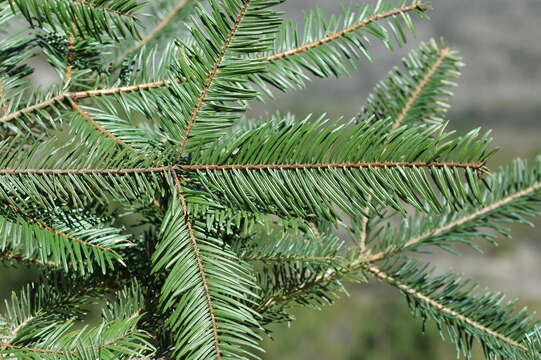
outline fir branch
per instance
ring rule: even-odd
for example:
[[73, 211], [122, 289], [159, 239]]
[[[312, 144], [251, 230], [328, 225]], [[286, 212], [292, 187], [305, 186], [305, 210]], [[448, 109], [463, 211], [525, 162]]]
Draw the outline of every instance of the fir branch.
[[197, 240], [194, 233], [186, 201], [180, 181], [176, 173], [171, 171], [172, 178], [173, 177], [177, 194], [184, 216], [184, 221], [192, 246], [195, 259], [197, 264], [198, 270], [204, 290], [207, 305], [212, 327], [212, 331], [214, 342], [214, 347], [217, 360], [221, 360], [221, 348], [219, 340], [218, 330], [213, 301], [209, 289], [209, 284], [206, 275], [205, 269], [202, 260]]
[[99, 96], [108, 96], [126, 93], [138, 92], [165, 87], [179, 81], [171, 80], [161, 80], [152, 82], [136, 84], [127, 86], [115, 87], [91, 90], [72, 92], [65, 92], [43, 101], [26, 107], [17, 111], [8, 114], [4, 114], [0, 119], [0, 123], [7, 123], [21, 116], [40, 110], [45, 109], [63, 101], [70, 99], [74, 101], [87, 98]]
[[[71, 360], [75, 354], [87, 358], [89, 352], [92, 353], [103, 351], [103, 348], [112, 347], [122, 340], [132, 338], [139, 340], [141, 336], [145, 337], [149, 336], [139, 330], [135, 329], [126, 332], [123, 334], [102, 344], [96, 345], [92, 345], [72, 343], [67, 346], [76, 348], [76, 350], [62, 350], [42, 348], [26, 346], [14, 345], [8, 343], [0, 342], [0, 349], [15, 350], [25, 353], [55, 355], [62, 355], [67, 356]], [[120, 353], [124, 351], [132, 354], [136, 349], [140, 351], [146, 348], [135, 343], [124, 342], [134, 347], [134, 349], [130, 349], [124, 345], [114, 349]], [[122, 321], [130, 322], [134, 322], [135, 318], [141, 316], [137, 313], [134, 313], [131, 318], [122, 319]], [[93, 338], [92, 341], [94, 342], [96, 336], [100, 336], [103, 334], [93, 334]], [[83, 334], [86, 329], [85, 329], [80, 333]], [[3, 353], [0, 350], [0, 355]]]
[[206, 164], [200, 165], [174, 165], [154, 167], [130, 168], [109, 168], [59, 169], [0, 169], [0, 175], [117, 175], [140, 174], [161, 173], [175, 171], [226, 171], [243, 170], [247, 171], [270, 170], [301, 170], [344, 169], [379, 168], [448, 168], [471, 169], [482, 172], [486, 172], [484, 163], [465, 163], [443, 162], [365, 162], [361, 163], [334, 163], [312, 164], [263, 164], [245, 165], [241, 164], [221, 165]]
[[61, 283], [45, 284], [33, 284], [25, 288], [19, 296], [14, 293], [8, 306], [9, 322], [14, 327], [13, 332], [25, 328], [25, 334], [7, 340], [3, 339], [0, 345], [0, 354], [21, 358], [44, 359], [86, 359], [98, 357], [105, 360], [121, 359], [125, 356], [140, 358], [153, 354], [155, 349], [149, 342], [150, 334], [137, 328], [144, 302], [141, 289], [137, 282], [133, 281], [122, 288], [114, 301], [108, 301], [102, 314], [103, 320], [97, 327], [76, 329], [74, 320], [84, 313], [79, 308], [98, 294], [105, 295], [102, 293], [88, 290], [87, 286], [64, 287]]
[[427, 232], [407, 241], [397, 249], [394, 249], [390, 251], [383, 251], [372, 255], [367, 258], [367, 262], [377, 262], [383, 260], [387, 257], [403, 249], [406, 249], [416, 245], [432, 237], [440, 235], [457, 227], [482, 217], [521, 198], [525, 197], [534, 193], [541, 189], [541, 182], [537, 182], [527, 188], [495, 201], [467, 215]]
[[[28, 258], [38, 259], [45, 264], [60, 267], [66, 272], [76, 272], [83, 275], [95, 272], [98, 268], [104, 273], [108, 270], [114, 268], [116, 263], [126, 266], [121, 255], [116, 251], [132, 246], [128, 239], [130, 235], [121, 234], [121, 229], [110, 226], [108, 219], [93, 216], [59, 209], [49, 210], [45, 207], [33, 205], [29, 208], [14, 204], [17, 199], [13, 198], [10, 203], [3, 201], [4, 210], [0, 220], [0, 230], [3, 235], [0, 239], [0, 256], [3, 250], [7, 250]], [[23, 203], [30, 202], [28, 198]]]
[[113, 253], [113, 250], [99, 245], [93, 244], [73, 236], [65, 233], [52, 227], [47, 225], [41, 221], [29, 216], [25, 214], [18, 208], [12, 204], [5, 204], [7, 207], [19, 215], [23, 218], [28, 222], [35, 225], [44, 230], [50, 233], [55, 235], [66, 239], [70, 241], [75, 242], [87, 247], [91, 247], [105, 252]]
[[[259, 305], [256, 309], [259, 313], [263, 313], [271, 308], [285, 303], [290, 301], [294, 298], [315, 288], [332, 282], [340, 278], [344, 274], [334, 269], [329, 269], [326, 273], [320, 274], [309, 281], [300, 284], [284, 293], [274, 297], [267, 299], [267, 301]], [[360, 266], [356, 268], [352, 267], [345, 272], [350, 273], [360, 269]]]
[[[261, 276], [264, 284], [268, 284], [263, 289], [267, 294], [262, 298], [266, 301], [259, 304], [256, 310], [262, 314], [267, 310], [273, 307], [282, 305], [296, 298], [300, 299], [299, 303], [313, 303], [317, 306], [323, 303], [328, 303], [341, 290], [341, 286], [336, 280], [343, 276], [356, 271], [348, 266], [347, 258], [342, 255], [343, 242], [334, 236], [326, 235], [321, 238], [314, 238], [315, 235], [299, 234], [300, 238], [293, 238], [291, 234], [286, 233], [276, 240], [270, 236], [257, 239], [255, 243], [247, 242], [244, 249], [240, 250], [240, 255], [254, 261], [264, 261]], [[314, 293], [313, 299], [305, 294]], [[267, 267], [266, 262], [271, 262]]]
[[395, 120], [392, 126], [392, 130], [398, 128], [411, 110], [415, 102], [418, 100], [419, 96], [423, 91], [432, 78], [437, 72], [439, 68], [443, 63], [446, 58], [450, 55], [450, 48], [443, 48], [439, 50], [440, 54], [438, 58], [426, 74], [420, 81], [415, 89], [410, 95], [398, 117]]
[[164, 173], [179, 169], [182, 166], [161, 166], [159, 167], [124, 168], [104, 168], [68, 169], [0, 169], [0, 175], [118, 175], [141, 174]]
[[[281, 90], [303, 85], [310, 73], [320, 77], [347, 75], [360, 58], [371, 58], [368, 47], [373, 38], [390, 48], [406, 44], [408, 31], [413, 32], [412, 13], [423, 17], [428, 7], [420, 0], [393, 0], [344, 9], [343, 15], [327, 18], [318, 10], [307, 15], [303, 31], [271, 9], [283, 0], [211, 0], [208, 5], [197, 4], [193, 24], [187, 26], [191, 38], [152, 48], [146, 46], [176, 21], [190, 0], [175, 0], [159, 23], [140, 39], [136, 13], [144, 4], [138, 0], [8, 0], [0, 10], [0, 28], [19, 11], [32, 26], [48, 33], [36, 41], [65, 82], [47, 93], [29, 91], [24, 77], [30, 72], [24, 64], [33, 39], [1, 41], [0, 67], [8, 76], [0, 76], [0, 123], [17, 134], [0, 143], [0, 194], [6, 203], [0, 219], [0, 259], [55, 266], [63, 269], [46, 269], [48, 281], [57, 274], [61, 282], [51, 287], [68, 296], [63, 285], [72, 278], [87, 288], [85, 275], [99, 268], [108, 279], [95, 287], [115, 288], [129, 278], [145, 279], [144, 288], [136, 288], [104, 312], [104, 321], [97, 327], [80, 331], [74, 327], [78, 309], [65, 311], [30, 294], [21, 303], [15, 298], [6, 318], [0, 316], [0, 356], [49, 360], [68, 358], [132, 359], [155, 355], [153, 336], [160, 347], [158, 355], [192, 360], [258, 357], [261, 325], [290, 318], [286, 311], [292, 302], [316, 308], [333, 301], [343, 288], [341, 281], [362, 281], [371, 275], [396, 287], [408, 298], [413, 311], [447, 328], [458, 350], [469, 356], [473, 339], [480, 340], [488, 358], [522, 358], [524, 353], [540, 353], [526, 341], [532, 333], [531, 318], [524, 310], [517, 314], [498, 292], [477, 296], [477, 288], [453, 274], [434, 277], [425, 269], [399, 259], [393, 265], [375, 263], [427, 245], [443, 246], [475, 237], [491, 238], [491, 231], [508, 234], [502, 222], [528, 222], [527, 216], [537, 215], [541, 189], [541, 157], [532, 172], [523, 163], [484, 180], [489, 190], [483, 190], [479, 179], [487, 173], [486, 162], [491, 154], [490, 135], [474, 130], [458, 138], [446, 130], [442, 120], [451, 86], [463, 63], [453, 50], [431, 41], [404, 60], [405, 71], [396, 67], [375, 90], [357, 120], [330, 122], [324, 118], [296, 122], [279, 116], [260, 125], [247, 125], [228, 133], [253, 100], [259, 100], [270, 84]], [[101, 55], [118, 52], [111, 39], [138, 37], [126, 54], [137, 52], [131, 64], [124, 60], [118, 75]], [[352, 216], [355, 248], [347, 254], [334, 230], [344, 216]], [[391, 237], [391, 208], [404, 215], [416, 208], [415, 221], [402, 220], [400, 236]], [[69, 135], [58, 138], [46, 130], [70, 117]], [[122, 215], [143, 219], [126, 232], [109, 224], [122, 223]], [[149, 230], [134, 244], [127, 240], [140, 224]], [[133, 265], [118, 272], [113, 262], [125, 260]], [[71, 301], [83, 306], [89, 300], [77, 292]], [[120, 210], [110, 216], [92, 215], [110, 211], [112, 201]], [[61, 298], [58, 304], [76, 309]], [[148, 208], [151, 202], [163, 211]], [[145, 330], [136, 329], [140, 319]]]
[[99, 132], [117, 143], [122, 146], [133, 152], [138, 153], [138, 151], [134, 148], [113, 134], [103, 127], [86, 112], [74, 101], [69, 98], [67, 98], [73, 110], [77, 112], [83, 119], [89, 123]]
[[378, 278], [398, 288], [410, 296], [415, 298], [444, 313], [462, 322], [467, 324], [480, 331], [490, 336], [498, 339], [514, 347], [527, 351], [527, 347], [507, 336], [485, 326], [479, 322], [472, 319], [442, 304], [428, 296], [395, 278], [382, 271], [378, 268], [373, 266], [366, 266], [365, 270], [369, 272]]
[[414, 4], [395, 9], [369, 17], [361, 22], [355, 24], [307, 44], [304, 44], [298, 47], [265, 57], [265, 60], [272, 62], [287, 57], [299, 54], [343, 37], [352, 32], [363, 28], [376, 21], [416, 10], [425, 11], [427, 7], [420, 1], [414, 2]]
[[463, 64], [457, 52], [445, 46], [440, 46], [434, 39], [422, 44], [416, 49], [411, 51], [408, 55], [402, 59], [403, 67], [394, 67], [385, 79], [377, 84], [369, 96], [367, 103], [358, 114], [357, 119], [373, 123], [378, 122], [384, 122], [388, 124], [390, 131], [400, 126], [412, 123], [416, 124], [423, 123], [428, 124], [443, 123], [443, 118], [449, 106], [447, 100], [452, 94], [448, 89], [457, 84], [453, 81], [460, 75], [460, 69]]
[[31, 26], [39, 25], [41, 27], [49, 26], [54, 29], [61, 29], [66, 33], [70, 33], [74, 24], [81, 38], [90, 38], [100, 39], [105, 34], [117, 40], [121, 37], [125, 38], [130, 37], [140, 38], [138, 31], [139, 20], [135, 13], [145, 4], [135, 0], [101, 0], [97, 1], [83, 0], [9, 0], [12, 10], [18, 9]]
[[[334, 269], [330, 269], [327, 273], [319, 275], [315, 280], [308, 283], [300, 284], [296, 289], [292, 289], [288, 294], [268, 300], [269, 301], [258, 309], [263, 311], [273, 306], [289, 301], [291, 298], [322, 284], [329, 283], [344, 276], [366, 268], [372, 266], [371, 264], [382, 261], [404, 249], [409, 248], [435, 236], [442, 235], [455, 228], [481, 218], [490, 214], [499, 209], [511, 204], [517, 200], [526, 199], [541, 190], [541, 182], [538, 181], [538, 175], [539, 159], [536, 166], [533, 170], [525, 170], [525, 163], [518, 161], [508, 169], [504, 169], [488, 178], [489, 184], [494, 184], [497, 186], [508, 186], [512, 188], [512, 193], [502, 197], [498, 196], [499, 189], [493, 196], [494, 189], [486, 191], [492, 201], [484, 206], [471, 212], [467, 212], [467, 215], [443, 224], [439, 227], [407, 241], [402, 245], [393, 248], [389, 251], [383, 251], [378, 253], [372, 254], [366, 251], [362, 252], [359, 258], [355, 259], [348, 264], [344, 266], [344, 270], [339, 272]], [[521, 188], [522, 183], [527, 183], [532, 176], [536, 181]], [[514, 221], [523, 221], [519, 218], [515, 214], [512, 219]], [[519, 204], [520, 209], [524, 210], [526, 209], [524, 205]]]
[[[516, 336], [522, 334], [522, 330], [530, 326], [528, 315], [523, 310], [515, 316], [511, 314], [511, 302], [506, 306], [502, 304], [503, 297], [497, 294], [489, 293], [477, 300], [486, 304], [478, 306], [491, 306], [485, 310], [493, 315], [494, 321], [490, 318], [485, 319], [476, 309], [471, 307], [476, 298], [465, 298], [466, 294], [470, 293], [475, 289], [469, 282], [452, 275], [445, 275], [434, 280], [430, 280], [426, 278], [427, 273], [416, 265], [409, 266], [415, 262], [410, 262], [395, 272], [409, 280], [401, 281], [400, 277], [392, 276], [379, 268], [371, 265], [370, 260], [360, 258], [353, 261], [342, 273], [332, 269], [320, 275], [313, 281], [301, 284], [286, 294], [269, 299], [258, 307], [258, 311], [263, 313], [271, 308], [290, 301], [295, 297], [316, 287], [333, 282], [357, 271], [362, 270], [367, 272], [399, 289], [409, 297], [434, 309], [448, 317], [450, 321], [435, 319], [439, 324], [457, 328], [470, 327], [480, 334], [473, 335], [470, 331], [461, 336], [462, 330], [449, 332], [452, 341], [457, 343], [457, 349], [462, 349], [466, 355], [471, 344], [472, 335], [482, 342], [488, 358], [495, 353], [509, 355], [511, 350], [503, 348], [492, 340], [500, 341], [519, 352], [528, 351], [528, 347], [519, 341]], [[437, 292], [436, 288], [454, 293], [448, 297], [442, 292]], [[417, 289], [412, 284], [419, 281]], [[465, 313], [458, 310], [463, 305]], [[412, 310], [416, 310], [417, 306], [412, 304]], [[453, 308], [449, 304], [456, 304], [457, 308]], [[476, 319], [472, 314], [478, 314]], [[471, 314], [467, 315], [468, 310]]]
[[[115, 134], [107, 129], [103, 126], [95, 119], [91, 116], [80, 106], [74, 101], [70, 98], [67, 98], [73, 110], [77, 112], [80, 117], [87, 123], [91, 125], [90, 129], [94, 130], [112, 140], [117, 144], [133, 153], [137, 154], [139, 156], [150, 164], [156, 166], [163, 165], [160, 161], [148, 156], [142, 149], [137, 149], [132, 146]], [[131, 137], [126, 137], [131, 141], [134, 136], [130, 133]], [[100, 140], [93, 140], [89, 140], [98, 142]], [[120, 133], [120, 137], [125, 134]], [[145, 137], [144, 140], [148, 140]]]
[[370, 162], [348, 163], [332, 163], [310, 164], [255, 164], [251, 165], [247, 164], [215, 165], [199, 165], [177, 166], [179, 170], [191, 171], [210, 170], [230, 170], [281, 170], [336, 169], [350, 169], [373, 168], [393, 168], [397, 167], [412, 168], [453, 168], [472, 169], [481, 171], [485, 165], [481, 163], [465, 163], [443, 162], [395, 162], [390, 161], [386, 162]]
[[209, 73], [205, 84], [192, 111], [184, 132], [181, 138], [179, 148], [179, 154], [182, 154], [188, 142], [188, 138], [203, 106], [208, 93], [214, 80], [219, 73], [220, 67], [228, 49], [231, 44], [250, 5], [251, 0], [244, 0], [243, 5], [233, 25], [229, 31], [227, 36], [212, 69]]
[[62, 93], [52, 98], [48, 99], [36, 104], [28, 106], [23, 109], [8, 114], [4, 114], [0, 119], [0, 123], [6, 123], [11, 121], [21, 116], [22, 115], [31, 113], [35, 111], [43, 109], [53, 105], [57, 102], [60, 102], [67, 98], [66, 93]]
[[[217, 237], [194, 214], [199, 204], [205, 204], [205, 217], [209, 218], [214, 215], [212, 209], [221, 208], [216, 204], [208, 203], [200, 194], [180, 185], [180, 178], [172, 173], [168, 180], [169, 184], [173, 182], [169, 206], [161, 225], [157, 244], [152, 256], [152, 274], [165, 277], [160, 289], [159, 306], [165, 317], [165, 330], [169, 332], [175, 346], [171, 350], [177, 358], [201, 359], [230, 358], [244, 357], [247, 348], [258, 349], [257, 343], [260, 339], [254, 330], [259, 328], [256, 313], [249, 307], [256, 302], [255, 285], [251, 268], [230, 250], [230, 246]], [[177, 188], [182, 191], [181, 197], [177, 192]], [[184, 289], [179, 291], [179, 285]]]
[[[490, 155], [488, 135], [480, 135], [478, 130], [450, 140], [442, 124], [415, 128], [402, 127], [388, 133], [388, 123], [371, 124], [367, 122], [342, 124], [336, 128], [321, 120], [291, 123], [268, 123], [233, 138], [222, 146], [214, 147], [192, 157], [192, 164], [216, 164], [211, 167], [207, 165], [189, 165], [216, 170], [230, 169], [239, 171], [200, 171], [200, 175], [207, 188], [230, 206], [257, 211], [261, 209], [280, 216], [294, 215], [299, 217], [322, 216], [335, 222], [335, 214], [330, 210], [334, 205], [352, 216], [357, 216], [368, 205], [373, 211], [375, 206], [390, 206], [403, 213], [407, 210], [400, 204], [407, 203], [413, 205], [420, 211], [427, 211], [428, 207], [438, 212], [444, 210], [444, 205], [437, 193], [443, 194], [445, 201], [457, 205], [477, 201], [477, 177], [487, 171], [483, 164]], [[466, 175], [467, 183], [461, 180], [462, 173]], [[237, 184], [235, 191], [231, 187], [232, 183]], [[432, 180], [437, 183], [437, 187], [431, 185]], [[470, 193], [468, 187], [474, 187]]]

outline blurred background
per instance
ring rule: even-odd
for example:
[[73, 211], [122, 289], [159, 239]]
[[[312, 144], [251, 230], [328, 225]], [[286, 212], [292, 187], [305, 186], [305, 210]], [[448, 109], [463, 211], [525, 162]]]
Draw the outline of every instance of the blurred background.
[[[459, 131], [480, 127], [493, 130], [494, 143], [502, 148], [488, 165], [494, 169], [516, 157], [531, 158], [541, 152], [541, 0], [432, 0], [434, 10], [430, 11], [431, 21], [417, 21], [417, 37], [410, 39], [406, 47], [391, 52], [376, 42], [372, 52], [375, 63], [361, 62], [358, 71], [348, 78], [315, 80], [308, 89], [285, 95], [276, 94], [276, 100], [263, 104], [254, 104], [249, 114], [258, 115], [276, 111], [291, 112], [302, 118], [310, 114], [327, 113], [330, 118], [350, 118], [358, 112], [371, 88], [386, 75], [392, 66], [399, 65], [403, 56], [422, 41], [444, 38], [450, 46], [460, 51], [466, 64], [448, 114], [451, 127]], [[441, 341], [438, 330], [428, 323], [423, 334], [423, 323], [412, 318], [404, 300], [397, 291], [376, 282], [367, 284], [347, 287], [351, 295], [320, 311], [300, 309], [296, 312], [297, 320], [288, 325], [273, 326], [272, 338], [267, 338], [262, 346], [268, 350], [262, 357], [267, 360], [311, 359], [364, 360], [444, 360], [457, 359], [453, 345]], [[520, 297], [519, 304], [541, 312], [541, 235], [538, 229], [525, 226], [514, 226], [513, 239], [501, 239], [499, 247], [483, 246], [484, 254], [479, 254], [465, 248], [461, 257], [439, 252], [427, 256], [443, 271], [454, 268], [491, 289], [501, 290], [513, 297]], [[342, 0], [290, 0], [283, 7], [289, 17], [300, 22], [304, 11], [319, 6], [329, 15], [340, 11]], [[33, 274], [25, 269], [4, 268], [0, 266], [0, 299], [5, 299], [11, 291], [32, 279]], [[49, 83], [57, 76], [50, 69], [50, 76], [41, 75], [35, 80], [43, 85]], [[474, 360], [483, 358], [479, 351]]]

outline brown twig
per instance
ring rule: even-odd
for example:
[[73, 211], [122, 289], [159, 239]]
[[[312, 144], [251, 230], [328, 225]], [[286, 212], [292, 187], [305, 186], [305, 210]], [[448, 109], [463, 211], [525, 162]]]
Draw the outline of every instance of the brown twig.
[[304, 170], [313, 169], [348, 169], [371, 168], [384, 168], [403, 167], [416, 168], [420, 167], [441, 168], [466, 168], [477, 169], [481, 168], [484, 164], [476, 163], [464, 163], [442, 162], [390, 162], [368, 162], [346, 163], [329, 163], [307, 164], [243, 164], [221, 165], [188, 165], [176, 166], [180, 170], [189, 171], [212, 170], [295, 170], [300, 169]]
[[221, 171], [244, 170], [248, 171], [265, 170], [278, 170], [343, 169], [378, 168], [392, 168], [397, 167], [420, 168], [457, 168], [478, 170], [485, 165], [478, 163], [427, 162], [362, 162], [360, 163], [333, 163], [311, 164], [283, 164], [279, 165], [271, 164], [251, 164], [215, 165], [210, 164], [204, 165], [176, 165], [142, 168], [108, 168], [58, 169], [0, 169], [0, 175], [121, 175], [151, 173], [178, 171]]
[[266, 61], [275, 61], [290, 56], [299, 54], [307, 51], [313, 48], [320, 46], [338, 39], [346, 35], [347, 34], [360, 29], [376, 21], [404, 13], [416, 10], [424, 10], [421, 0], [411, 5], [394, 9], [389, 11], [371, 16], [362, 21], [337, 32], [330, 34], [322, 38], [301, 46], [266, 57]]
[[209, 285], [206, 276], [205, 268], [201, 257], [199, 247], [191, 222], [185, 197], [184, 196], [181, 184], [177, 174], [173, 171], [171, 174], [174, 180], [178, 198], [180, 202], [183, 211], [184, 221], [188, 231], [194, 253], [194, 256], [196, 261], [204, 291], [210, 317], [214, 342], [214, 346], [217, 360], [221, 359], [221, 351], [219, 339], [217, 322], [212, 298], [210, 294]]
[[72, 92], [65, 92], [38, 103], [0, 117], [0, 123], [5, 123], [13, 120], [23, 115], [31, 113], [38, 110], [44, 109], [53, 105], [64, 101], [68, 99], [75, 100], [98, 96], [107, 96], [119, 94], [149, 90], [159, 88], [173, 84], [175, 82], [180, 82], [180, 80], [163, 80], [153, 82], [117, 87], [84, 91]]
[[93, 126], [99, 132], [118, 143], [120, 145], [128, 149], [133, 152], [138, 152], [137, 150], [104, 128], [85, 111], [75, 102], [69, 99], [70, 104], [73, 110], [77, 112], [82, 118]]
[[244, 4], [239, 13], [233, 25], [228, 34], [212, 69], [209, 73], [207, 77], [206, 83], [198, 98], [196, 104], [193, 109], [184, 132], [181, 139], [179, 149], [179, 155], [183, 152], [188, 142], [188, 138], [200, 112], [203, 106], [208, 93], [214, 80], [219, 73], [220, 66], [225, 57], [227, 51], [232, 42], [235, 35], [249, 7], [251, 0], [244, 0]]
[[415, 102], [418, 98], [421, 93], [425, 88], [431, 79], [437, 71], [445, 59], [449, 56], [450, 52], [450, 48], [444, 48], [440, 50], [440, 55], [438, 58], [426, 74], [421, 80], [405, 104], [401, 112], [393, 124], [392, 129], [395, 129], [399, 127], [412, 109]]

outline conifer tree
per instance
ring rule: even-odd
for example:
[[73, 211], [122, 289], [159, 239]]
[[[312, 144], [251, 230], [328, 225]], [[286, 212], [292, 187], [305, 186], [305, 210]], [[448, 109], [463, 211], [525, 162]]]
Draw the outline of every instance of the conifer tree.
[[[378, 43], [392, 49], [403, 45], [413, 32], [414, 20], [426, 18], [430, 6], [422, 1], [394, 0], [345, 7], [342, 15], [327, 17], [317, 10], [307, 13], [303, 27], [285, 19], [277, 7], [285, 0], [192, 0], [143, 2], [139, 0], [0, 0], [0, 202], [0, 259], [8, 265], [31, 266], [40, 272], [39, 280], [12, 294], [0, 319], [0, 357], [10, 359], [249, 359], [261, 356], [260, 341], [271, 323], [292, 321], [291, 309], [297, 306], [320, 308], [344, 294], [344, 282], [364, 282], [373, 277], [396, 288], [406, 299], [413, 315], [435, 323], [463, 358], [470, 358], [473, 344], [480, 343], [487, 359], [540, 359], [541, 325], [525, 310], [516, 310], [513, 302], [498, 292], [487, 292], [456, 272], [435, 276], [433, 267], [415, 258], [415, 253], [437, 247], [455, 251], [456, 243], [477, 247], [480, 239], [494, 240], [495, 233], [508, 235], [506, 223], [529, 222], [541, 203], [541, 158], [531, 162], [517, 160], [500, 170], [489, 170], [485, 164], [494, 151], [489, 133], [476, 129], [461, 135], [447, 129], [446, 102], [463, 63], [455, 50], [433, 40], [423, 43], [378, 85], [354, 119], [344, 121], [323, 116], [298, 120], [286, 113], [253, 120], [245, 115], [249, 103], [270, 100], [276, 91], [292, 92], [307, 86], [313, 77], [339, 77], [352, 73]], [[34, 87], [28, 77], [34, 70], [26, 60], [42, 55], [57, 73], [60, 81], [43, 91]], [[88, 304], [101, 304], [102, 316], [100, 323], [83, 325]], [[345, 227], [354, 245], [337, 236], [337, 227]]]

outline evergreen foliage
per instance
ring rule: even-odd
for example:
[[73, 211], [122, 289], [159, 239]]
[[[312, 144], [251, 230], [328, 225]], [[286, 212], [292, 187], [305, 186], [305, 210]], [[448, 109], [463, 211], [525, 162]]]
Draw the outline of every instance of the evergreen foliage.
[[[455, 273], [436, 275], [433, 268], [407, 255], [435, 246], [456, 252], [455, 243], [465, 243], [477, 249], [479, 237], [494, 242], [494, 233], [509, 235], [506, 223], [528, 223], [541, 203], [541, 157], [532, 163], [520, 159], [492, 174], [485, 165], [493, 152], [490, 133], [475, 129], [460, 136], [446, 129], [447, 100], [463, 65], [457, 52], [433, 40], [421, 44], [378, 85], [353, 120], [331, 120], [324, 116], [297, 121], [292, 115], [277, 114], [259, 121], [244, 116], [251, 101], [266, 101], [273, 91], [289, 91], [305, 86], [314, 77], [344, 76], [357, 69], [360, 59], [372, 59], [370, 48], [376, 41], [391, 49], [406, 42], [417, 18], [425, 18], [430, 6], [420, 1], [380, 1], [374, 5], [351, 4], [340, 16], [326, 17], [318, 9], [307, 13], [301, 30], [275, 7], [286, 0], [181, 0], [174, 5], [162, 0], [149, 5], [137, 0], [0, 0], [0, 142], [0, 261], [13, 266], [32, 266], [40, 272], [40, 279], [12, 295], [0, 320], [0, 357], [24, 359], [249, 359], [261, 356], [260, 341], [271, 323], [292, 321], [291, 308], [296, 305], [320, 308], [344, 294], [344, 283], [376, 278], [398, 288], [407, 300], [413, 314], [434, 322], [463, 358], [470, 358], [474, 341], [480, 343], [488, 359], [540, 359], [541, 324], [525, 310], [518, 310], [499, 293], [487, 292]], [[59, 82], [45, 90], [34, 89], [28, 77], [33, 71], [26, 60], [41, 55], [59, 75]], [[89, 303], [103, 306], [101, 323], [84, 325]], [[348, 245], [336, 234], [344, 226], [354, 245]]]

